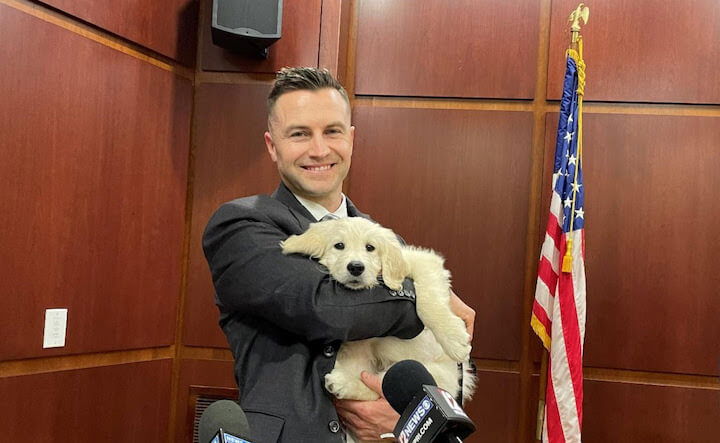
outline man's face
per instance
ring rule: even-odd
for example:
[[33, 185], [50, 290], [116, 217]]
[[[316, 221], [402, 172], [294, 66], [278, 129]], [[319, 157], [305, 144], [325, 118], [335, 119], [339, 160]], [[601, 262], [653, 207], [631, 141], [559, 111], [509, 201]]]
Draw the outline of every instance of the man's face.
[[301, 90], [285, 93], [277, 99], [270, 120], [270, 130], [264, 135], [267, 148], [272, 160], [276, 163], [283, 181], [295, 194], [326, 206], [336, 206], [328, 210], [334, 210], [339, 205], [342, 185], [350, 167], [354, 135], [354, 127], [350, 126], [350, 108], [340, 93], [331, 87], [313, 91]]

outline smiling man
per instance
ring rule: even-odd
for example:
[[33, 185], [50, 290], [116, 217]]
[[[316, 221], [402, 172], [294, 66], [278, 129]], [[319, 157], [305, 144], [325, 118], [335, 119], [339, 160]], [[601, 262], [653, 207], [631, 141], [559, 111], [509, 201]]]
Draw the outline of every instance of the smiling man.
[[[292, 90], [281, 95], [270, 94], [269, 130], [265, 134], [265, 142], [271, 158], [277, 165], [282, 180], [293, 194], [321, 205], [331, 212], [337, 209], [342, 202], [341, 193], [342, 184], [349, 170], [353, 148], [354, 128], [350, 123], [350, 107], [344, 90], [329, 87], [313, 90]], [[273, 90], [274, 94], [280, 94], [281, 90]]]
[[[253, 442], [345, 442], [343, 423], [362, 439], [374, 440], [391, 431], [399, 417], [383, 398], [372, 402], [337, 401], [324, 389], [324, 378], [333, 368], [338, 348], [342, 342], [381, 336], [414, 337], [423, 327], [415, 312], [412, 282], [406, 279], [406, 290], [399, 294], [381, 285], [369, 290], [351, 290], [338, 284], [317, 263], [302, 256], [281, 254], [280, 242], [289, 236], [303, 233], [309, 225], [326, 217], [365, 217], [341, 191], [351, 163], [354, 135], [349, 101], [345, 89], [326, 71], [313, 68], [285, 68], [279, 72], [268, 99], [268, 130], [263, 136], [271, 159], [277, 164], [281, 182], [274, 194], [241, 198], [222, 205], [211, 218], [204, 233], [203, 246], [212, 274], [221, 324], [235, 359], [235, 376], [240, 392], [240, 404], [247, 415]], [[454, 296], [454, 311], [471, 327], [475, 313]], [[367, 385], [381, 393], [378, 377], [366, 378]]]

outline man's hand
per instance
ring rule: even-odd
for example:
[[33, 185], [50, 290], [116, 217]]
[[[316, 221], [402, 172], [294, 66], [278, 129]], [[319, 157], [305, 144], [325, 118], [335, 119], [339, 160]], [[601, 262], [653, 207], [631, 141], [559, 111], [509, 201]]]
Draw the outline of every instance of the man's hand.
[[475, 315], [476, 315], [475, 311], [467, 305], [451, 290], [450, 303], [450, 307], [453, 313], [459, 317], [463, 320], [466, 326], [471, 341], [472, 341], [474, 330]]
[[335, 400], [335, 406], [338, 414], [343, 422], [356, 436], [364, 441], [382, 441], [380, 436], [392, 432], [400, 416], [383, 397], [381, 381], [378, 375], [362, 372], [361, 376], [363, 383], [380, 395], [380, 399], [373, 401], [339, 400]]

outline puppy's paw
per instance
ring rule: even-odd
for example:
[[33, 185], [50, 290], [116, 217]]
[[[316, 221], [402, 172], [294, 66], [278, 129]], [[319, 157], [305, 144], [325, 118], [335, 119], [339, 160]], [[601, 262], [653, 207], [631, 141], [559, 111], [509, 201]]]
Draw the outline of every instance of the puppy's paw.
[[465, 328], [464, 322], [458, 318], [459, 323], [447, 328], [443, 328], [439, 331], [433, 331], [437, 341], [449, 357], [453, 360], [459, 362], [465, 361], [469, 357], [471, 349], [470, 337]]
[[467, 360], [469, 357], [471, 349], [471, 345], [467, 343], [463, 345], [458, 342], [445, 343], [444, 347], [441, 342], [441, 345], [448, 356], [453, 360], [459, 362]]
[[325, 386], [327, 390], [339, 399], [366, 400], [377, 400], [380, 396], [364, 384], [359, 377], [353, 377], [338, 371], [334, 370], [325, 376]]

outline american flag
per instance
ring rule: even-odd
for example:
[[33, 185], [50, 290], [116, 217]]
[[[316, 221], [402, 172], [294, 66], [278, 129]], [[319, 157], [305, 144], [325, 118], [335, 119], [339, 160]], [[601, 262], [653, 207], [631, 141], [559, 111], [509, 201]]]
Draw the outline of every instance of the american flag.
[[547, 376], [547, 385], [542, 432], [542, 442], [581, 442], [583, 387], [582, 360], [586, 316], [584, 254], [584, 192], [582, 168], [582, 97], [584, 86], [584, 64], [580, 53], [569, 49], [561, 104], [555, 153], [550, 212], [538, 269], [538, 277], [532, 315], [531, 325], [549, 353]]

